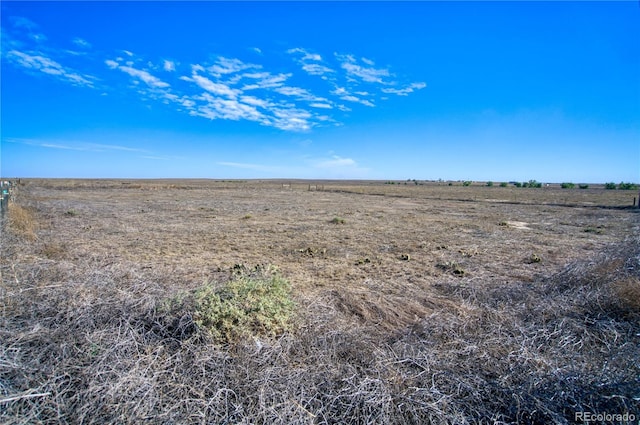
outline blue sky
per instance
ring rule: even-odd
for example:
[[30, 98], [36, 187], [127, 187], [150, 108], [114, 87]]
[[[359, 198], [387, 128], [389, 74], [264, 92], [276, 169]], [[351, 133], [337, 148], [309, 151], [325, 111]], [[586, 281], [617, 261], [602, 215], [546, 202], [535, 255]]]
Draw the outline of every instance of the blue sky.
[[28, 177], [218, 178], [305, 178], [519, 180], [594, 182], [640, 181], [640, 9], [636, 2], [167, 2], [1, 2], [1, 175]]

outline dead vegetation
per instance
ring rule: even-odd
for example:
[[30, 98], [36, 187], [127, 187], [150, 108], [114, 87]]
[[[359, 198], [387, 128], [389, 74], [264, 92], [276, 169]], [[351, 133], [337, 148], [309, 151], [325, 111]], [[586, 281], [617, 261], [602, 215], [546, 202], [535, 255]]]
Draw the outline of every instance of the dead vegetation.
[[[535, 224], [527, 231], [477, 226], [478, 219], [442, 218], [435, 208], [422, 218], [403, 214], [425, 208], [424, 204], [385, 210], [386, 225], [401, 222], [410, 228], [393, 227], [365, 237], [384, 220], [366, 213], [389, 207], [381, 202], [349, 205], [355, 212], [348, 226], [326, 226], [326, 204], [314, 205], [312, 196], [343, 196], [305, 192], [303, 216], [270, 203], [270, 210], [250, 220], [238, 220], [251, 200], [235, 189], [210, 204], [217, 217], [184, 223], [162, 221], [162, 234], [153, 232], [161, 214], [174, 214], [178, 205], [147, 202], [140, 214], [140, 200], [75, 198], [72, 190], [65, 199], [28, 204], [39, 192], [24, 193], [25, 211], [30, 209], [35, 239], [16, 231], [3, 232], [0, 299], [0, 423], [404, 423], [465, 424], [498, 423], [573, 423], [578, 411], [640, 414], [640, 238], [623, 236], [638, 227], [637, 215], [617, 215], [602, 235], [581, 232], [584, 220], [596, 225], [602, 215], [587, 216], [581, 211], [534, 212], [538, 223], [565, 220], [567, 225]], [[245, 313], [263, 312], [279, 306], [289, 313], [287, 285], [278, 280], [275, 302], [261, 308], [259, 293], [271, 287], [253, 284], [274, 277], [269, 268], [241, 266], [259, 263], [256, 259], [280, 265], [280, 277], [291, 283], [291, 300], [297, 304], [294, 326], [245, 318]], [[213, 254], [201, 253], [197, 264], [191, 256], [207, 245], [186, 235], [207, 235]], [[205, 213], [187, 196], [180, 207], [184, 215]], [[521, 259], [545, 246], [544, 262], [528, 264]], [[227, 309], [231, 321], [221, 326], [212, 310]], [[454, 268], [437, 266], [448, 262], [465, 268], [464, 276], [456, 276]], [[267, 221], [268, 213], [288, 215], [288, 221]], [[445, 226], [432, 233], [419, 231], [428, 219], [430, 226]], [[244, 325], [243, 331], [210, 332], [229, 329], [228, 323]], [[574, 251], [561, 256], [556, 252], [569, 245]], [[82, 212], [70, 219], [63, 213], [72, 209]], [[319, 248], [299, 247], [331, 247], [318, 256]], [[154, 250], [154, 256], [135, 257]], [[121, 211], [111, 209], [116, 200]]]

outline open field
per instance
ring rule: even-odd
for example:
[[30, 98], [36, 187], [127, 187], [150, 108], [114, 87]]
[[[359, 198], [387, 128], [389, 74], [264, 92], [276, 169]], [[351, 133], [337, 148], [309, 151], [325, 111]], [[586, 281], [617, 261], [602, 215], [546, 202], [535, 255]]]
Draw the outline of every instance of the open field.
[[[23, 180], [3, 222], [0, 300], [0, 421], [8, 423], [574, 423], [576, 412], [640, 414], [640, 214], [630, 206], [637, 193], [599, 188], [579, 189], [426, 185], [356, 182], [157, 180]], [[231, 340], [218, 341], [199, 326], [191, 303], [182, 302], [208, 283], [221, 286], [234, 277], [231, 271], [272, 264], [291, 285], [291, 297], [296, 306], [291, 325], [271, 335], [258, 329]]]

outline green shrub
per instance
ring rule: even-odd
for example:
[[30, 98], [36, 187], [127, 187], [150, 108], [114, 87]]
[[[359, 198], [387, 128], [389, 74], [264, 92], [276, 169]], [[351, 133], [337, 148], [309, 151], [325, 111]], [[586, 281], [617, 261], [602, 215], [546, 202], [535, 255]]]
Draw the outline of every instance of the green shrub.
[[579, 184], [579, 188], [582, 189], [588, 189], [589, 187], [589, 185], [587, 184]]
[[522, 183], [518, 182], [514, 182], [514, 186], [519, 188], [523, 186]]
[[194, 293], [194, 321], [200, 329], [204, 330], [216, 340], [223, 342], [231, 342], [240, 338], [255, 335], [276, 336], [292, 328], [292, 323], [295, 307], [291, 297], [291, 290], [289, 282], [278, 274], [273, 267], [262, 268], [258, 267], [252, 270], [246, 269], [241, 266], [234, 269], [235, 274], [232, 280], [222, 286], [210, 283], [203, 286]]
[[522, 187], [539, 188], [543, 187], [542, 186], [542, 183], [538, 182], [535, 180], [529, 180], [528, 182], [524, 182], [522, 183]]
[[509, 184], [505, 182], [501, 182], [500, 185], [500, 187], [507, 187], [508, 185]]
[[492, 187], [494, 185], [493, 181], [488, 181], [486, 184], [487, 187]]
[[610, 182], [605, 184], [605, 189], [610, 190], [615, 190], [616, 188], [616, 184], [612, 182]]
[[561, 188], [566, 189], [571, 189], [575, 188], [575, 184], [570, 182], [565, 182], [567, 183], [561, 183]]
[[344, 219], [340, 217], [334, 217], [331, 221], [330, 219], [330, 223], [335, 224], [344, 224], [346, 223], [345, 219]]
[[618, 186], [618, 189], [621, 190], [637, 190], [638, 188], [638, 186], [636, 184], [632, 183], [628, 182], [630, 183], [621, 182]]
[[470, 181], [463, 181], [463, 186], [470, 186], [472, 182]]

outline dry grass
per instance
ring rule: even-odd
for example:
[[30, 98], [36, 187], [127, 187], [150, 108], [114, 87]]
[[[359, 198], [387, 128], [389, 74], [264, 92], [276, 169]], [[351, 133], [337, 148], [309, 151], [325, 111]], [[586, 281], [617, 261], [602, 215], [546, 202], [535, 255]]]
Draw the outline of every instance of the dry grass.
[[[21, 199], [34, 213], [36, 239], [27, 242], [18, 232], [2, 233], [0, 312], [0, 423], [307, 423], [400, 424], [573, 423], [576, 411], [640, 414], [640, 320], [637, 303], [640, 274], [640, 238], [624, 236], [638, 232], [638, 215], [627, 210], [508, 206], [498, 203], [437, 201], [324, 192], [208, 186], [172, 182], [177, 187], [153, 191], [144, 183], [113, 193], [112, 182], [100, 182], [102, 189], [81, 184], [70, 191], [59, 181], [53, 189], [27, 185]], [[159, 309], [168, 299], [177, 300], [215, 281], [220, 289], [235, 279], [233, 264], [275, 263], [291, 284], [299, 318], [296, 329], [270, 336], [257, 330], [250, 337], [224, 342], [199, 327], [188, 302]], [[463, 277], [437, 266], [448, 262], [465, 268]], [[582, 228], [606, 223], [606, 233], [586, 234]], [[525, 230], [497, 224], [515, 219], [529, 224]], [[541, 252], [543, 262], [524, 262], [531, 252]], [[331, 217], [349, 217], [345, 225], [329, 224]], [[237, 220], [252, 210], [252, 220]]]
[[10, 201], [8, 211], [8, 220], [9, 230], [30, 241], [34, 241], [36, 238], [37, 223], [33, 213], [30, 209]]

